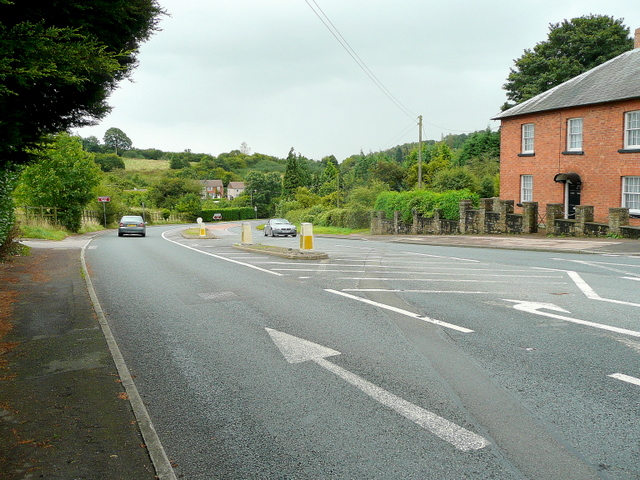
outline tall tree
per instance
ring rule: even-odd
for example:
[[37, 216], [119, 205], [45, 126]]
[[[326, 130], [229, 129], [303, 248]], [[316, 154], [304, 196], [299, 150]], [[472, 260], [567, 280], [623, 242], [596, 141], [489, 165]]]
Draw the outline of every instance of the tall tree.
[[54, 2], [33, 2], [0, 0], [0, 113], [0, 168], [5, 162], [22, 163], [28, 161], [28, 153], [38, 146], [43, 135], [52, 134], [71, 128], [90, 124], [104, 117], [110, 110], [106, 100], [119, 81], [129, 76], [136, 65], [139, 45], [156, 30], [159, 17], [163, 13], [156, 0], [114, 0], [107, 2], [88, 2], [84, 0], [58, 0]]
[[299, 157], [295, 152], [293, 146], [288, 153], [286, 168], [282, 182], [282, 186], [285, 197], [292, 197], [295, 193], [298, 187], [304, 186], [303, 172], [299, 162]]
[[254, 206], [257, 206], [257, 215], [261, 218], [270, 217], [275, 211], [275, 204], [282, 191], [282, 180], [280, 174], [273, 172], [265, 173], [257, 171], [251, 171], [245, 177], [245, 195], [249, 195]]
[[16, 196], [22, 200], [26, 205], [52, 207], [59, 208], [59, 217], [63, 225], [72, 232], [76, 232], [80, 229], [82, 209], [94, 198], [93, 190], [100, 183], [101, 173], [100, 169], [94, 160], [94, 155], [83, 150], [81, 140], [77, 137], [72, 137], [67, 134], [59, 134], [47, 148], [38, 150], [39, 160], [25, 168], [21, 175], [19, 184], [16, 190]]
[[[515, 63], [503, 87], [506, 91], [508, 99], [518, 104], [568, 80], [620, 54], [633, 48], [633, 40], [630, 36], [630, 29], [622, 24], [623, 19], [616, 20], [612, 17], [599, 15], [589, 15], [550, 25], [548, 39], [537, 44], [532, 50], [526, 49], [524, 53]], [[503, 110], [510, 108], [514, 104], [504, 103]]]
[[123, 151], [132, 149], [132, 142], [130, 138], [119, 128], [112, 127], [107, 130], [104, 135], [103, 139], [105, 146], [110, 147], [116, 155], [121, 154]]

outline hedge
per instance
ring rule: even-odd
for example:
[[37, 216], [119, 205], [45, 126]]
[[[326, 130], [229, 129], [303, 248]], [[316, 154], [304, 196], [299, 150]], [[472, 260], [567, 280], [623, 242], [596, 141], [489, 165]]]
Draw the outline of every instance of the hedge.
[[219, 213], [222, 215], [222, 220], [227, 221], [235, 221], [251, 219], [255, 219], [255, 210], [251, 207], [241, 207], [237, 208], [230, 208], [208, 209], [202, 209], [199, 216], [206, 222], [213, 221], [213, 215]]
[[459, 204], [461, 200], [471, 200], [476, 207], [479, 203], [479, 195], [467, 189], [461, 190], [453, 190], [440, 193], [427, 190], [419, 190], [403, 192], [395, 192], [387, 191], [378, 195], [374, 208], [375, 211], [383, 211], [388, 218], [392, 218], [395, 211], [399, 211], [401, 215], [401, 220], [406, 223], [411, 223], [414, 209], [420, 214], [425, 217], [432, 217], [437, 209], [441, 210], [443, 218], [451, 220], [459, 220]]

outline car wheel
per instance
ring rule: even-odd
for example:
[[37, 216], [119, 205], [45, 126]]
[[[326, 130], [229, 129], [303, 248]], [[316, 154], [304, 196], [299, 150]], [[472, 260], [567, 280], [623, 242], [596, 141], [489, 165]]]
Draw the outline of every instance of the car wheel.
[[273, 231], [272, 229], [271, 233], [271, 237], [275, 237], [276, 236], [274, 232]]
[[120, 232], [118, 232], [118, 237], [122, 237], [124, 235]]
[[298, 234], [293, 234], [292, 237], [296, 237], [297, 235]]
[[146, 233], [142, 233], [141, 235], [142, 237], [146, 237]]

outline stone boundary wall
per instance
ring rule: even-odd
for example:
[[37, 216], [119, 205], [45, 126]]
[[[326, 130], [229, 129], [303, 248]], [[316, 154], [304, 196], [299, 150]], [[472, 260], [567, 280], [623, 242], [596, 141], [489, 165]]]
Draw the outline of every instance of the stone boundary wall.
[[594, 206], [576, 206], [576, 219], [564, 219], [564, 204], [548, 204], [544, 216], [539, 216], [538, 202], [523, 202], [523, 214], [514, 214], [514, 200], [502, 200], [498, 198], [480, 199], [480, 208], [474, 210], [470, 200], [460, 201], [460, 221], [454, 221], [441, 218], [441, 211], [436, 210], [433, 217], [423, 217], [414, 210], [411, 225], [400, 220], [400, 212], [394, 212], [394, 219], [385, 218], [384, 212], [373, 212], [371, 219], [371, 235], [419, 235], [484, 234], [528, 234], [538, 232], [539, 226], [546, 226], [546, 232], [551, 235], [564, 236], [616, 236], [627, 238], [640, 239], [640, 227], [629, 226], [629, 210], [625, 208], [609, 208], [609, 224], [594, 223]]

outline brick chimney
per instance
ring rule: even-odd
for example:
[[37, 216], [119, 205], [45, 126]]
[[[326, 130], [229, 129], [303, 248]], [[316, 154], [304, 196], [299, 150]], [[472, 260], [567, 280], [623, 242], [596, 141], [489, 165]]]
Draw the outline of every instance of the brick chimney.
[[640, 48], [640, 28], [639, 28], [635, 30], [635, 39], [634, 48]]

